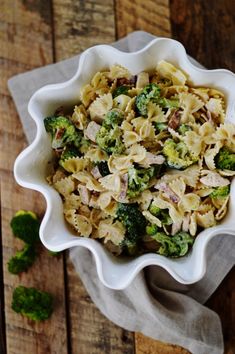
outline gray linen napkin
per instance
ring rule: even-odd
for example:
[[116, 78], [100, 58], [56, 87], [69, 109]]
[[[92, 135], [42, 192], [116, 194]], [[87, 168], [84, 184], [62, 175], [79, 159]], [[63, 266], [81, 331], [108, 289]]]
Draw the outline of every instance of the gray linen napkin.
[[[208, 266], [206, 274], [202, 280], [192, 285], [183, 285], [177, 282], [164, 270], [156, 266], [150, 266], [140, 272], [129, 286], [123, 290], [112, 290], [106, 287], [99, 281], [94, 260], [90, 251], [81, 247], [76, 247], [70, 250], [70, 257], [92, 300], [104, 315], [119, 326], [131, 331], [138, 331], [153, 338], [185, 347], [193, 354], [223, 354], [223, 340], [220, 319], [216, 313], [202, 305], [212, 294], [235, 263], [234, 247], [235, 243], [235, 236], [221, 235], [216, 237], [211, 241], [207, 251]], [[62, 82], [72, 77], [78, 67], [79, 55], [70, 59], [25, 73], [17, 75], [9, 80], [8, 84], [21, 120], [28, 141], [32, 142], [35, 135], [35, 126], [27, 111], [27, 105], [30, 97], [37, 89], [47, 84]], [[155, 37], [143, 31], [138, 31], [130, 34], [126, 37], [112, 44], [116, 48], [127, 52], [139, 50]]]

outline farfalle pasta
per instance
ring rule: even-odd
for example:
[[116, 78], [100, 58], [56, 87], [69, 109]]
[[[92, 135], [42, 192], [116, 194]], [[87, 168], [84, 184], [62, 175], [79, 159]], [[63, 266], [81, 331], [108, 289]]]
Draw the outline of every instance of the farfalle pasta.
[[206, 228], [214, 226], [225, 217], [229, 205], [230, 185], [235, 172], [235, 125], [225, 121], [226, 102], [223, 93], [211, 87], [193, 87], [187, 73], [162, 59], [151, 72], [142, 72], [135, 76], [126, 68], [118, 64], [99, 72], [95, 73], [91, 81], [81, 88], [77, 104], [65, 113], [61, 107], [53, 117], [47, 117], [44, 121], [46, 131], [51, 135], [52, 145], [54, 152], [54, 172], [46, 179], [60, 194], [63, 201], [65, 219], [78, 236], [96, 239], [115, 254], [134, 256], [148, 252], [155, 252], [168, 257], [180, 257], [186, 255], [192, 246], [197, 234]]

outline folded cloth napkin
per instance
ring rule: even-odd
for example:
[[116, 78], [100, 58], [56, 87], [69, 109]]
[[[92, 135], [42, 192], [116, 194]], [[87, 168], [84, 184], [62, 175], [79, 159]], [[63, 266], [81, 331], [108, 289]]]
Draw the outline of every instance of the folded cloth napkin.
[[[217, 314], [206, 307], [202, 305], [212, 294], [235, 263], [235, 238], [227, 235], [221, 235], [216, 237], [211, 241], [207, 251], [207, 272], [202, 280], [192, 285], [183, 285], [177, 282], [164, 270], [156, 266], [150, 266], [140, 272], [129, 286], [123, 290], [112, 290], [104, 286], [98, 278], [94, 259], [90, 251], [81, 247], [75, 247], [70, 252], [71, 259], [90, 296], [95, 304], [106, 317], [118, 325], [130, 331], [137, 331], [153, 338], [185, 347], [193, 354], [223, 354], [223, 339], [220, 320]], [[35, 135], [35, 126], [27, 111], [27, 105], [30, 97], [35, 91], [46, 84], [62, 82], [72, 77], [78, 68], [79, 55], [70, 59], [25, 73], [17, 75], [9, 80], [9, 87], [17, 108], [28, 141], [32, 142]], [[143, 31], [138, 31], [130, 34], [126, 37], [112, 44], [116, 48], [128, 52], [139, 50], [155, 37]]]

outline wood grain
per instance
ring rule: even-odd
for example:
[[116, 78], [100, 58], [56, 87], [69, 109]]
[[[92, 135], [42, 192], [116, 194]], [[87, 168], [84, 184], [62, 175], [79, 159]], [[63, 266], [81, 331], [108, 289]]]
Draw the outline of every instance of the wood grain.
[[[218, 0], [213, 2], [201, 0], [190, 1], [184, 0], [171, 0], [170, 5], [172, 32], [173, 37], [177, 39], [183, 43], [188, 53], [208, 68], [226, 68], [235, 72], [235, 63], [234, 59], [235, 53], [235, 46], [233, 33], [235, 32], [235, 2], [228, 0]], [[219, 287], [208, 302], [207, 305], [220, 315], [222, 323], [224, 336], [225, 350], [225, 354], [235, 354], [235, 320], [234, 316], [235, 312], [235, 268], [232, 270]]]
[[136, 354], [190, 354], [187, 350], [178, 346], [174, 345], [167, 344], [159, 341], [153, 340], [152, 339], [136, 333]]
[[110, 43], [115, 39], [115, 22], [113, 4], [113, 0], [95, 0], [97, 1], [90, 0], [84, 1], [60, 0], [54, 0], [53, 4], [54, 24], [55, 51], [57, 60], [61, 60], [79, 53], [89, 47], [97, 44]]
[[[62, 320], [65, 316], [63, 262], [62, 257], [56, 259], [48, 255], [47, 251], [41, 247], [39, 251], [40, 255], [30, 271], [19, 276], [11, 275], [7, 270], [7, 263], [10, 257], [22, 246], [21, 242], [13, 237], [9, 226], [9, 222], [15, 211], [22, 208], [33, 210], [41, 215], [45, 208], [44, 200], [37, 193], [21, 188], [15, 183], [12, 172], [14, 160], [18, 154], [27, 144], [13, 103], [7, 89], [7, 79], [15, 74], [37, 66], [49, 63], [53, 60], [50, 13], [48, 9], [51, 5], [46, 1], [36, 1], [2, 0], [0, 7], [0, 14], [1, 34], [0, 38], [1, 56], [0, 77], [1, 75], [0, 96], [1, 100], [0, 111], [2, 122], [0, 130], [0, 146], [1, 156], [0, 160], [1, 188], [2, 239], [3, 249], [3, 269], [7, 354], [36, 354], [55, 353], [67, 354], [66, 322]], [[36, 287], [51, 292], [55, 298], [55, 311], [50, 320], [40, 323], [34, 323], [13, 312], [11, 308], [12, 290], [19, 284]]]
[[[71, 347], [71, 354], [130, 354], [134, 353], [133, 335], [116, 326], [105, 318], [99, 311], [92, 302], [78, 276], [75, 272], [71, 263], [67, 261], [67, 283], [70, 323]], [[96, 44], [109, 43], [115, 40], [114, 16], [113, 1], [106, 0], [90, 1], [54, 0], [53, 12], [55, 20], [54, 25], [54, 39], [56, 60], [60, 60], [79, 53], [88, 47]]]
[[116, 16], [116, 26], [117, 34], [118, 38], [124, 37], [129, 33], [136, 30], [144, 30], [149, 32], [155, 35], [160, 36], [170, 37], [171, 35], [170, 15], [169, 8], [169, 4], [168, 0], [149, 0], [145, 1], [139, 0], [116, 0], [115, 4]]
[[192, 1], [184, 0], [170, 0], [170, 6], [172, 33], [173, 37], [182, 42], [186, 47], [188, 53], [208, 68], [226, 68], [235, 71], [235, 63], [234, 59], [235, 55], [234, 37], [233, 35], [235, 27], [235, 2], [230, 0], [222, 0], [212, 1], [196, 0]]

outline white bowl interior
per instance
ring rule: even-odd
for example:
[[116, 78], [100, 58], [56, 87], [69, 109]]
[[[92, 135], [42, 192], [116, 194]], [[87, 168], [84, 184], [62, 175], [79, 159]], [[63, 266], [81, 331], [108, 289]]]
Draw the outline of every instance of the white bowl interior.
[[106, 286], [116, 289], [125, 288], [142, 268], [151, 264], [159, 265], [166, 269], [175, 279], [182, 283], [192, 283], [200, 279], [204, 275], [206, 267], [205, 253], [208, 242], [214, 235], [222, 233], [235, 234], [235, 186], [232, 181], [229, 211], [226, 217], [220, 225], [206, 230], [197, 236], [194, 246], [189, 255], [180, 259], [170, 259], [154, 254], [147, 254], [131, 260], [115, 258], [110, 254], [97, 242], [91, 239], [80, 238], [70, 229], [64, 219], [61, 199], [58, 193], [46, 183], [46, 178], [50, 169], [52, 157], [52, 152], [50, 140], [44, 128], [43, 119], [47, 116], [52, 115], [58, 106], [71, 107], [78, 103], [80, 88], [89, 81], [97, 71], [107, 69], [110, 65], [118, 63], [128, 68], [134, 75], [144, 70], [151, 70], [155, 68], [158, 61], [164, 59], [183, 69], [190, 77], [190, 79], [195, 86], [205, 86], [217, 88], [225, 93], [228, 109], [226, 119], [234, 122], [235, 112], [235, 75], [226, 70], [211, 70], [199, 69], [190, 62], [182, 45], [178, 42], [170, 39], [158, 38], [149, 43], [146, 47], [136, 53], [127, 53], [121, 52], [109, 46], [103, 45], [90, 48], [82, 54], [78, 70], [74, 77], [65, 83], [45, 86], [34, 94], [29, 103], [29, 111], [37, 126], [37, 136], [33, 143], [20, 154], [15, 163], [14, 171], [17, 182], [22, 186], [36, 190], [42, 193], [46, 199], [47, 209], [40, 230], [40, 236], [43, 243], [47, 248], [53, 251], [58, 251], [75, 246], [82, 246], [91, 250], [96, 260], [97, 268], [100, 278]]

